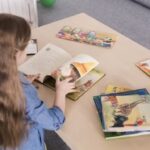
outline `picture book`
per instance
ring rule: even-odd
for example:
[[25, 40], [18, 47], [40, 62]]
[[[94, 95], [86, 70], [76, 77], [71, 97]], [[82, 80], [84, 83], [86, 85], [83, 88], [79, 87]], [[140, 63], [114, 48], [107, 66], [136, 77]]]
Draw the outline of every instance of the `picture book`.
[[108, 85], [106, 88], [105, 93], [116, 93], [121, 92], [130, 91], [131, 89], [117, 86], [112, 85]]
[[150, 76], [150, 59], [146, 59], [148, 60], [141, 61], [137, 63], [136, 64], [138, 68], [139, 68], [145, 73], [149, 76]]
[[113, 46], [116, 41], [116, 37], [117, 38], [115, 34], [109, 33], [104, 33], [93, 31], [87, 31], [83, 30], [80, 28], [73, 28], [69, 26], [64, 26], [57, 34], [56, 36], [59, 38], [68, 40], [75, 41], [82, 43], [86, 43], [88, 44], [97, 46], [102, 47], [109, 48]]
[[106, 130], [109, 131], [123, 132], [126, 131], [139, 131], [150, 130], [150, 109], [149, 111], [150, 105], [150, 95], [126, 95], [122, 96], [101, 96], [101, 100], [102, 104], [103, 114], [105, 125]]
[[[104, 130], [104, 135], [106, 139], [109, 139], [122, 138], [136, 136], [150, 134], [150, 132], [148, 131], [132, 131], [120, 132], [116, 132], [112, 131], [114, 132], [109, 131], [111, 132], [106, 131], [105, 127], [105, 123], [104, 121], [102, 108], [101, 99], [101, 95], [97, 96], [94, 96], [93, 99], [95, 103], [95, 105], [97, 109], [101, 125], [102, 125], [102, 129]], [[134, 90], [126, 92], [117, 93], [105, 94], [106, 95], [113, 95], [111, 96], [120, 95], [130, 95], [135, 94], [144, 95], [149, 94], [147, 90], [145, 89], [137, 89], [139, 90]]]
[[136, 89], [138, 90], [133, 90], [124, 92], [116, 93], [104, 94], [96, 96], [93, 97], [93, 99], [95, 103], [99, 116], [101, 120], [103, 130], [104, 129], [106, 129], [103, 115], [103, 112], [101, 100], [101, 96], [117, 96], [128, 95], [132, 95], [136, 94], [141, 95], [145, 95], [149, 94], [147, 90], [145, 89]]
[[37, 39], [31, 39], [28, 44], [25, 50], [26, 50], [26, 54], [29, 55], [33, 55], [37, 53], [38, 52]]
[[77, 92], [71, 93], [67, 95], [70, 99], [75, 100], [76, 100], [82, 95], [90, 88], [99, 80], [104, 76], [103, 72], [99, 70], [99, 66], [98, 68], [99, 63], [96, 59], [86, 54], [81, 54], [74, 57], [73, 57], [63, 49], [56, 46], [52, 44], [48, 44], [43, 48], [35, 55], [28, 60], [22, 65], [19, 68], [20, 71], [28, 75], [31, 74], [40, 74], [38, 81], [42, 83], [51, 88], [55, 89], [55, 81], [57, 77], [58, 73], [60, 77], [60, 80], [63, 80], [71, 76], [72, 80], [71, 82], [75, 81], [76, 85]]

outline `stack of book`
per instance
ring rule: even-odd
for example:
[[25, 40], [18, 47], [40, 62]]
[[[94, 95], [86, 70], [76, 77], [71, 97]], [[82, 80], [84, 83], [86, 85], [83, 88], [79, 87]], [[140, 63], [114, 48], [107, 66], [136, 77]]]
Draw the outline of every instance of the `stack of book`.
[[112, 86], [111, 85], [106, 88], [105, 94], [102, 94], [98, 96], [94, 96], [93, 98], [97, 109], [104, 134], [105, 138], [108, 139], [120, 138], [144, 135], [150, 134], [150, 96], [147, 90], [146, 89], [142, 89], [132, 90], [131, 89]]

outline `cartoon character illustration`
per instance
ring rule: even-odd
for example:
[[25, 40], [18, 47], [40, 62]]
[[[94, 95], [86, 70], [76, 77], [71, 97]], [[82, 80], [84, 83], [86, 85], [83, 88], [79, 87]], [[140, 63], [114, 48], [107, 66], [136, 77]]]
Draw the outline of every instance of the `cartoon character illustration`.
[[84, 83], [78, 86], [76, 86], [77, 91], [79, 92], [83, 92], [90, 88], [91, 87], [93, 83], [92, 80], [89, 80]]
[[[114, 109], [113, 115], [114, 117], [114, 125], [111, 127], [116, 127], [131, 126], [138, 126], [143, 124], [145, 120], [146, 119], [137, 118], [136, 122], [133, 124], [125, 124], [125, 121], [129, 120], [128, 119], [128, 117], [134, 108], [139, 104], [146, 102], [146, 98], [144, 97], [143, 97], [139, 100], [135, 101], [131, 103], [126, 103], [119, 105], [116, 103], [117, 104], [115, 108]], [[111, 102], [112, 104], [112, 99]]]
[[95, 67], [95, 63], [91, 62], [82, 63], [78, 62], [71, 62], [73, 63], [64, 66], [53, 72], [51, 75], [52, 76], [55, 78], [56, 78], [56, 73], [57, 75], [58, 71], [61, 76], [61, 78], [62, 80], [69, 77], [72, 77], [72, 81], [75, 81], [80, 78], [80, 77], [85, 75], [90, 70]]
[[67, 33], [71, 33], [72, 32], [72, 28], [69, 26], [64, 26], [61, 31]]
[[133, 108], [134, 108], [139, 104], [145, 102], [145, 100], [143, 99], [139, 99], [141, 100], [138, 100], [129, 104], [128, 103], [122, 104], [118, 106], [117, 107], [115, 110], [116, 114], [119, 114], [117, 113], [127, 116], [132, 112]]
[[115, 115], [114, 118], [115, 122], [114, 120], [114, 125], [111, 127], [124, 127], [124, 122], [128, 120], [128, 117], [121, 115]]
[[87, 36], [87, 40], [88, 42], [93, 41], [96, 39], [96, 33], [94, 31], [90, 31], [92, 32], [89, 32]]

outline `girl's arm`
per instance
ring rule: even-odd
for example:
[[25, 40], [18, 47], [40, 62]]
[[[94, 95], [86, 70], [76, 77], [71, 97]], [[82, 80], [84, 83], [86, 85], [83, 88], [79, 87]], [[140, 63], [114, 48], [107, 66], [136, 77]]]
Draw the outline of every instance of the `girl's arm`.
[[27, 106], [26, 110], [26, 114], [28, 117], [29, 121], [35, 124], [35, 123], [39, 125], [43, 128], [50, 130], [56, 130], [60, 128], [64, 122], [65, 120], [64, 112], [65, 108], [65, 95], [69, 92], [74, 91], [72, 88], [74, 87], [73, 83], [69, 83], [70, 79], [68, 79], [61, 81], [58, 79], [57, 78], [56, 87], [57, 90], [54, 105], [53, 107], [48, 109], [44, 104], [39, 98], [36, 89], [31, 85], [33, 84], [27, 84], [23, 85], [24, 90], [27, 102], [26, 106]]
[[73, 79], [72, 78], [68, 78], [62, 81], [61, 82], [59, 76], [56, 81], [56, 92], [54, 106], [56, 106], [60, 108], [63, 112], [64, 114], [65, 110], [65, 100], [66, 94], [73, 92], [75, 92], [75, 83], [73, 82], [69, 82]]

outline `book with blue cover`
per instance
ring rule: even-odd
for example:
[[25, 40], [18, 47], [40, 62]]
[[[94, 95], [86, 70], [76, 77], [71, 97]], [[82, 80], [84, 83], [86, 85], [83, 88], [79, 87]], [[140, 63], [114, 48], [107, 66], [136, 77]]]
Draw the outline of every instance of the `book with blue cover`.
[[149, 130], [141, 131], [132, 131], [118, 132], [112, 131], [114, 132], [108, 131], [106, 129], [105, 121], [104, 119], [102, 106], [101, 99], [102, 96], [121, 96], [125, 95], [129, 96], [134, 95], [147, 95], [149, 94], [147, 90], [145, 89], [140, 89], [136, 90], [128, 91], [124, 92], [116, 93], [105, 94], [97, 96], [95, 96], [93, 97], [97, 110], [99, 115], [100, 121], [102, 125], [103, 131], [104, 129], [104, 134], [106, 139], [121, 138], [135, 136], [149, 134]]
[[141, 131], [150, 130], [150, 95], [144, 95], [132, 94], [134, 95], [130, 95], [112, 96], [101, 96], [101, 99], [103, 114], [105, 125], [105, 130], [108, 131], [122, 132], [127, 131]]

